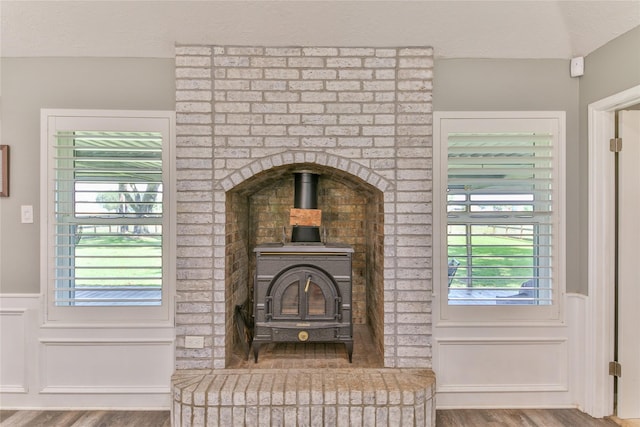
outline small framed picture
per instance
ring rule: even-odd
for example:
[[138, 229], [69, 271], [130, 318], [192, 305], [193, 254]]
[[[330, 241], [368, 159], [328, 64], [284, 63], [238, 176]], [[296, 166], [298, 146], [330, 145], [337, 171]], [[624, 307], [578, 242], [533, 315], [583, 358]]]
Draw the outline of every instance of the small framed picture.
[[9, 195], [9, 145], [0, 145], [0, 197], [8, 197]]

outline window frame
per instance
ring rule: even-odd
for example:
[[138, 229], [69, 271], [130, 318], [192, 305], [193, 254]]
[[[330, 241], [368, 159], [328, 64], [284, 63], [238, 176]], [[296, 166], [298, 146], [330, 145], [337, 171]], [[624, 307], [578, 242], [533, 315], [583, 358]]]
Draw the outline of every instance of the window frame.
[[[434, 215], [434, 280], [433, 287], [435, 323], [444, 326], [450, 325], [527, 324], [536, 323], [548, 325], [564, 324], [565, 274], [565, 217], [566, 213], [565, 142], [566, 113], [562, 111], [518, 111], [450, 112], [442, 111], [434, 113], [433, 161]], [[448, 175], [448, 133], [470, 131], [484, 132], [549, 131], [552, 135], [553, 162], [552, 219], [552, 289], [553, 301], [550, 305], [517, 304], [471, 305], [457, 305], [448, 303], [448, 232], [447, 197]]]
[[[76, 324], [107, 325], [133, 323], [138, 327], [148, 323], [151, 327], [159, 324], [172, 325], [174, 320], [176, 255], [175, 158], [173, 151], [175, 144], [175, 112], [169, 111], [44, 109], [41, 112], [41, 174], [40, 209], [42, 225], [40, 229], [41, 241], [41, 293], [44, 304], [44, 324], [50, 326]], [[160, 305], [150, 306], [139, 305], [119, 306], [67, 306], [55, 304], [55, 293], [56, 255], [54, 185], [56, 181], [55, 169], [55, 152], [56, 136], [58, 132], [83, 130], [147, 132], [158, 132], [162, 134], [163, 190], [162, 247], [162, 300]]]

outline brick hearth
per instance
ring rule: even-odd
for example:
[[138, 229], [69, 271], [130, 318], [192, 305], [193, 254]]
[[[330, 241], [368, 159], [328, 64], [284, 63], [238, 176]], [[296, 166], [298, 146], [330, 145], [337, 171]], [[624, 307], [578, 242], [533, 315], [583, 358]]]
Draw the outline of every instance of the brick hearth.
[[426, 369], [345, 369], [339, 368], [330, 370], [300, 369], [213, 370], [206, 373], [183, 371], [175, 375], [172, 380], [174, 403], [172, 414], [173, 426], [362, 426], [412, 426], [416, 427], [435, 426], [435, 403], [434, 399], [435, 379], [431, 371]]

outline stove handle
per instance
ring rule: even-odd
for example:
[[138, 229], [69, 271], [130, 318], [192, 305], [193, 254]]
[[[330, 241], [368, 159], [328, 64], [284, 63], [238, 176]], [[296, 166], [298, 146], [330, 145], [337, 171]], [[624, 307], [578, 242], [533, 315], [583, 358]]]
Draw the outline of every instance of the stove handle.
[[272, 296], [266, 296], [265, 299], [265, 320], [271, 320], [273, 316], [272, 309]]
[[341, 297], [335, 297], [334, 302], [335, 300], [335, 318], [339, 321], [343, 320], [342, 319], [341, 306]]

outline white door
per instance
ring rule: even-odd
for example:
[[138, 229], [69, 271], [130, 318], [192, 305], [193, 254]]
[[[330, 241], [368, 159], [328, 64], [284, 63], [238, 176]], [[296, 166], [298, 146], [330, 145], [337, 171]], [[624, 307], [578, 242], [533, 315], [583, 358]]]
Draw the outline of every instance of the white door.
[[617, 417], [622, 418], [640, 418], [640, 331], [638, 323], [640, 308], [640, 146], [640, 111], [620, 111], [619, 116], [619, 135], [623, 141], [622, 150], [619, 155], [618, 190], [619, 197], [618, 284], [619, 300], [618, 323], [618, 360], [622, 366], [622, 374], [618, 381], [618, 390]]

